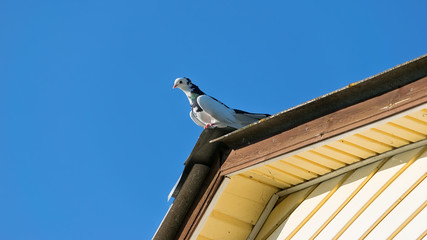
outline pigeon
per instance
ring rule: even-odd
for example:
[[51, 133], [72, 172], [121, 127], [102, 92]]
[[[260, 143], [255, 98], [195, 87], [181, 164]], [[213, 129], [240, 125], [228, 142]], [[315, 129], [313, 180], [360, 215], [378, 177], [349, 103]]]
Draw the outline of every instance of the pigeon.
[[190, 118], [199, 126], [205, 128], [213, 128], [217, 127], [220, 128], [231, 127], [237, 129], [239, 129], [254, 122], [270, 116], [269, 114], [265, 114], [251, 113], [236, 109], [231, 108], [214, 98], [206, 94], [199, 89], [199, 87], [192, 83], [190, 79], [185, 77], [180, 77], [175, 80], [173, 88], [179, 88], [185, 93], [191, 105]]

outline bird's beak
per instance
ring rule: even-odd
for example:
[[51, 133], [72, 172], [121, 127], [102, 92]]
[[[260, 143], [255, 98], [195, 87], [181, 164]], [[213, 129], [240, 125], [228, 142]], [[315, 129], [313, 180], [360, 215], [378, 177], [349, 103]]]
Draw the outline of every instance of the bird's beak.
[[177, 84], [174, 84], [173, 88], [176, 88], [177, 86]]

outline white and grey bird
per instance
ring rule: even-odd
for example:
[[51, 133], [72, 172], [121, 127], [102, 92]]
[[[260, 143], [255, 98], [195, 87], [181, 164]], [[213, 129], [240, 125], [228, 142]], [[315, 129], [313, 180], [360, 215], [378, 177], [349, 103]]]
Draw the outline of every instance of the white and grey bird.
[[269, 114], [265, 114], [251, 113], [240, 110], [230, 108], [213, 97], [207, 95], [199, 89], [199, 87], [192, 83], [189, 78], [182, 77], [175, 80], [173, 88], [179, 88], [186, 94], [191, 106], [190, 117], [197, 125], [206, 128], [220, 127], [218, 128], [230, 127], [238, 129], [269, 116]]

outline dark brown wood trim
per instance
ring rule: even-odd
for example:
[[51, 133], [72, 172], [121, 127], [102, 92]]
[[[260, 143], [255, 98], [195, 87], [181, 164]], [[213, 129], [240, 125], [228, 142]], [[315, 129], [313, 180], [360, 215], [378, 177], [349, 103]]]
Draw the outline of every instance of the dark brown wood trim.
[[221, 168], [221, 175], [226, 175], [272, 158], [343, 133], [387, 117], [416, 106], [427, 102], [427, 76], [414, 82], [384, 94], [321, 117], [261, 141], [242, 148], [233, 150], [224, 163]]
[[210, 175], [206, 179], [204, 185], [201, 190], [200, 193], [193, 203], [186, 218], [186, 219], [182, 222], [186, 224], [181, 225], [180, 233], [177, 235], [176, 239], [182, 240], [186, 239], [190, 239], [198, 224], [203, 216], [213, 197], [220, 185], [224, 177], [220, 173], [220, 159], [211, 167]]

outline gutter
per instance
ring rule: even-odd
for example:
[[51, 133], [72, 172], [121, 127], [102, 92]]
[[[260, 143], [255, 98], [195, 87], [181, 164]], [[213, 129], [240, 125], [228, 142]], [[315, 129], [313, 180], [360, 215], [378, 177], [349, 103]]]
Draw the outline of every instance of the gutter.
[[180, 194], [176, 198], [173, 203], [170, 207], [167, 213], [155, 234], [152, 240], [174, 239], [179, 230], [181, 223], [185, 217], [189, 208], [191, 207], [193, 200], [199, 192], [200, 189], [204, 180], [208, 174], [210, 169], [209, 167], [201, 164], [196, 164], [192, 167], [191, 171], [182, 187]]
[[[180, 178], [175, 186], [172, 190], [170, 196], [174, 197], [175, 199], [165, 216], [152, 239], [157, 240], [175, 239], [180, 235], [181, 226], [185, 224], [188, 219], [186, 219], [188, 213], [191, 213], [193, 204], [198, 198], [205, 185], [210, 183], [211, 179], [209, 177], [213, 164], [219, 166], [228, 154], [230, 150], [222, 143], [208, 143], [213, 139], [228, 133], [235, 129], [227, 128], [215, 128], [213, 129], [205, 129], [201, 134], [196, 144], [187, 160], [185, 162], [184, 170]], [[216, 162], [220, 160], [219, 164]]]

